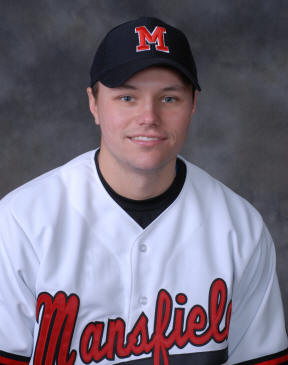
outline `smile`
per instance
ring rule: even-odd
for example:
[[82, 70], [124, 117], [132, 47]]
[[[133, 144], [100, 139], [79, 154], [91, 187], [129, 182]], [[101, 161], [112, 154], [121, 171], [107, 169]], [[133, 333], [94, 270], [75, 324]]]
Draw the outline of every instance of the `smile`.
[[132, 140], [147, 141], [157, 141], [161, 139], [162, 138], [157, 137], [153, 137], [141, 136], [137, 136], [135, 137], [131, 137]]

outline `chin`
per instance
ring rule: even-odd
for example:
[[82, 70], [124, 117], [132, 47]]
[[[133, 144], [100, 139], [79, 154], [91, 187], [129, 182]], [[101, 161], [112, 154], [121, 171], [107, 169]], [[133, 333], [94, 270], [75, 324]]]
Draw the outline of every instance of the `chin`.
[[151, 173], [164, 169], [174, 162], [174, 161], [177, 158], [169, 160], [165, 159], [166, 160], [156, 159], [153, 160], [149, 159], [150, 160], [134, 161], [133, 163], [129, 164], [135, 171], [138, 171], [144, 173]]

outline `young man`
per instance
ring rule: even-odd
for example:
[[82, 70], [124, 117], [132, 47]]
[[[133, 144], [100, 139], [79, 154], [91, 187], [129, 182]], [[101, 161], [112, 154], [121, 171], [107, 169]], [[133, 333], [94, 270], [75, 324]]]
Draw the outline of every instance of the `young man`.
[[6, 196], [1, 202], [0, 239], [0, 364], [109, 364], [238, 364], [288, 364], [288, 346], [281, 299], [275, 268], [275, 252], [273, 243], [261, 216], [250, 204], [204, 172], [179, 156], [195, 109], [199, 87], [195, 65], [187, 40], [182, 32], [155, 18], [141, 18], [116, 27], [106, 36], [96, 53], [91, 70], [91, 86], [87, 89], [91, 113], [101, 130], [101, 149], [89, 152], [27, 184]]

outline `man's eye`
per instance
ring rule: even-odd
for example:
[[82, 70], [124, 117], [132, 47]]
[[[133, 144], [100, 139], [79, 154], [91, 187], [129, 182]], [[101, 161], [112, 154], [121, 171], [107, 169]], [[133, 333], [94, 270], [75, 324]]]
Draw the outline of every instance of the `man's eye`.
[[165, 97], [161, 100], [165, 103], [172, 103], [176, 101], [176, 98], [171, 96], [167, 96]]
[[125, 102], [129, 102], [134, 100], [133, 97], [128, 95], [123, 95], [125, 96], [121, 96], [120, 99], [121, 100]]

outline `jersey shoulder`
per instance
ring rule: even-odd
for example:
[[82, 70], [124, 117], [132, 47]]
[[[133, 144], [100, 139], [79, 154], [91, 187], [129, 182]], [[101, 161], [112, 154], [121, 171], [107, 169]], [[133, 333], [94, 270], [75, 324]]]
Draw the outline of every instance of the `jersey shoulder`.
[[184, 161], [187, 167], [187, 178], [186, 183], [195, 196], [196, 202], [200, 207], [209, 225], [217, 226], [221, 229], [225, 230], [229, 229], [237, 234], [238, 238], [244, 234], [257, 242], [261, 235], [265, 225], [262, 216], [254, 206], [244, 198], [235, 192], [230, 188], [218, 180], [202, 169], [191, 163], [185, 160]]
[[262, 220], [261, 216], [255, 207], [243, 197], [234, 191], [229, 187], [209, 174], [209, 173], [205, 171], [199, 167], [184, 159], [183, 160], [187, 167], [187, 179], [190, 184], [197, 193], [203, 199], [211, 202], [210, 206], [213, 207], [213, 204], [218, 203], [222, 201], [224, 207], [228, 208], [229, 207], [233, 208], [244, 209], [246, 213], [254, 215], [258, 219]]
[[48, 203], [52, 199], [55, 203], [59, 197], [59, 194], [62, 194], [69, 189], [69, 180], [71, 184], [73, 180], [81, 178], [86, 173], [93, 173], [95, 170], [94, 158], [95, 150], [93, 150], [82, 154], [74, 158], [68, 162], [41, 175], [31, 180], [12, 191], [2, 198], [0, 201], [1, 210], [5, 209], [16, 210], [21, 210], [21, 207], [26, 207], [28, 209], [37, 202], [42, 200]]

